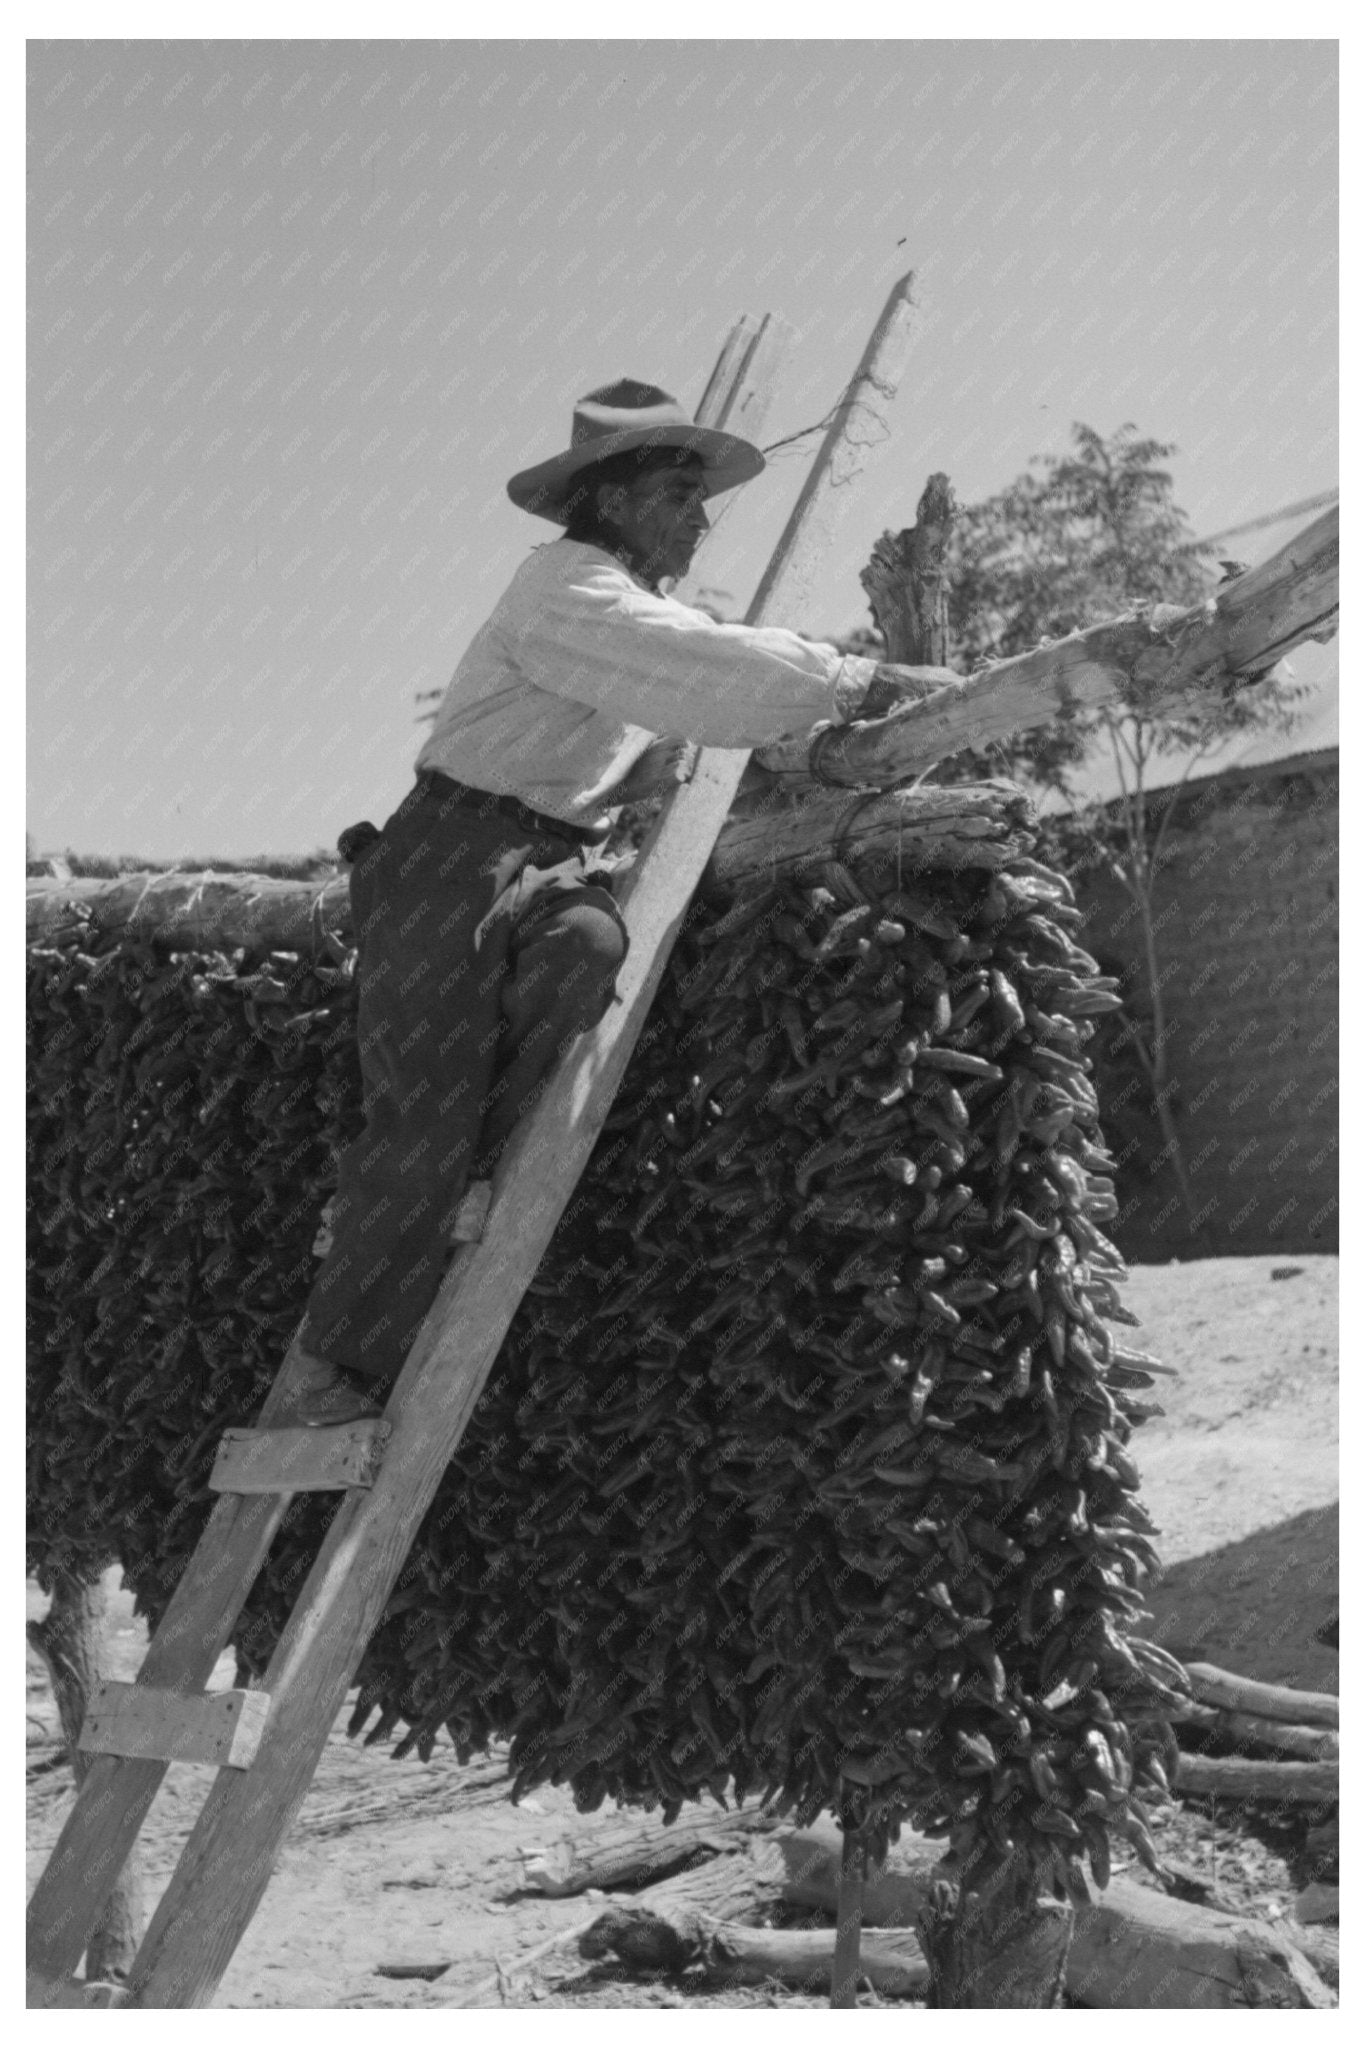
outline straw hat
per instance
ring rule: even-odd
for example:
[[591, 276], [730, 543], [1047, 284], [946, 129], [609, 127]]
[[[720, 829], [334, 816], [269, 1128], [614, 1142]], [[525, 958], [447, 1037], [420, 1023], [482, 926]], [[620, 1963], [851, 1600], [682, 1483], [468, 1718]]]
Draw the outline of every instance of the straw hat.
[[561, 525], [567, 522], [566, 502], [574, 478], [591, 464], [632, 449], [688, 449], [703, 465], [705, 494], [709, 497], [755, 478], [766, 466], [758, 448], [743, 439], [693, 423], [670, 393], [633, 379], [624, 378], [586, 395], [574, 409], [569, 449], [516, 474], [507, 485], [508, 496], [521, 508]]

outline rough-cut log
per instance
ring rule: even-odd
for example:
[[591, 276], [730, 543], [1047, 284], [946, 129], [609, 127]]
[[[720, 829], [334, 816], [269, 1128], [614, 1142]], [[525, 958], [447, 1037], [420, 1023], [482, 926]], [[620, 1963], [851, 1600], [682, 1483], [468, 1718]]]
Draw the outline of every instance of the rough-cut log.
[[1195, 1698], [1209, 1705], [1281, 1722], [1339, 1728], [1339, 1697], [1331, 1694], [1299, 1691], [1292, 1688], [1248, 1679], [1207, 1663], [1198, 1662], [1186, 1665]]
[[[727, 1982], [758, 1983], [773, 1979], [795, 1986], [821, 1988], [830, 1981], [837, 1937], [833, 1931], [754, 1929], [733, 1923], [717, 1922], [705, 1925], [700, 1959], [714, 1975]], [[918, 1942], [909, 1930], [863, 1930], [854, 1991], [865, 1980], [881, 1995], [904, 1998], [926, 1989], [930, 1972]]]
[[1179, 1792], [1247, 1801], [1320, 1806], [1337, 1801], [1339, 1794], [1339, 1766], [1334, 1762], [1317, 1763], [1182, 1755], [1176, 1784]]
[[614, 1825], [582, 1843], [567, 1837], [546, 1849], [523, 1853], [523, 1884], [552, 1898], [568, 1897], [593, 1889], [603, 1890], [657, 1883], [701, 1857], [742, 1849], [750, 1837], [775, 1829], [776, 1820], [760, 1811], [695, 1815], [665, 1828], [656, 1817], [622, 1813]]
[[[643, 1898], [607, 1908], [578, 1939], [579, 1952], [590, 1961], [610, 1957], [629, 1970], [676, 1972], [699, 1964], [726, 1982], [761, 1982], [771, 1978], [798, 1986], [827, 1987], [835, 1970], [836, 1930], [755, 1928], [696, 1909], [646, 1903]], [[905, 1997], [925, 1988], [930, 1974], [918, 1941], [910, 1930], [864, 1930], [855, 1986], [867, 1978], [879, 1992]]]
[[893, 870], [899, 862], [908, 876], [913, 870], [993, 869], [1033, 852], [1035, 808], [1022, 789], [1006, 780], [880, 792], [859, 796], [839, 791], [772, 787], [739, 801], [720, 837], [707, 875], [738, 887], [758, 886], [776, 874], [812, 872], [833, 854], [860, 867], [881, 861]]
[[60, 883], [32, 877], [27, 884], [27, 936], [31, 943], [88, 919], [101, 929], [121, 928], [168, 946], [228, 948], [257, 945], [305, 951], [315, 946], [321, 953], [324, 931], [350, 934], [349, 880], [344, 873], [323, 883], [208, 871], [202, 874], [139, 873], [110, 878], [84, 878]]
[[[102, 1684], [101, 1657], [107, 1602], [104, 1582], [60, 1575], [54, 1583], [48, 1614], [27, 1624], [27, 1638], [47, 1669], [75, 1782], [83, 1784], [92, 1760], [77, 1746], [88, 1703]], [[143, 1928], [140, 1858], [135, 1850], [124, 1865], [88, 1945], [85, 1961], [87, 1982], [122, 1981], [130, 1971]]]
[[704, 1951], [707, 1927], [720, 1922], [756, 1922], [782, 1898], [792, 1852], [782, 1845], [791, 1838], [773, 1837], [751, 1841], [744, 1854], [722, 1855], [694, 1870], [669, 1878], [632, 1896], [612, 1900], [578, 1941], [581, 1954], [592, 1960], [611, 1954], [632, 1968], [679, 1970], [698, 1960]]
[[[1077, 1908], [1066, 1974], [1067, 1994], [1084, 2005], [1099, 2008], [1235, 2008], [1247, 2003], [1249, 1981], [1254, 2002], [1303, 2007], [1331, 2003], [1325, 1987], [1306, 1963], [1300, 1947], [1277, 1928], [1173, 1898], [1121, 1875], [1088, 1906]], [[881, 1870], [869, 1879], [864, 1901], [864, 1931], [875, 1925], [916, 1927], [937, 1874], [933, 1863], [942, 1846], [906, 1832]], [[832, 1822], [800, 1835], [800, 1870], [782, 1888], [787, 1901], [835, 1910], [840, 1840]], [[761, 1847], [767, 1856], [782, 1846], [782, 1837]]]
[[1336, 1731], [1318, 1726], [1300, 1726], [1255, 1715], [1230, 1711], [1198, 1702], [1191, 1702], [1170, 1710], [1169, 1718], [1174, 1726], [1199, 1728], [1225, 1737], [1242, 1748], [1249, 1746], [1275, 1750], [1286, 1756], [1315, 1761], [1336, 1761], [1339, 1757], [1339, 1737]]
[[[1195, 711], [1214, 702], [1225, 687], [1258, 675], [1302, 641], [1331, 639], [1338, 609], [1338, 516], [1334, 507], [1259, 567], [1223, 585], [1203, 604], [1189, 609], [1158, 605], [1136, 615], [1099, 625], [986, 668], [882, 719], [834, 733], [821, 745], [820, 765], [826, 777], [851, 785], [895, 785], [953, 753], [1050, 722], [1067, 710], [1086, 711], [1132, 698], [1150, 709]], [[771, 772], [806, 777], [809, 743], [800, 736], [766, 745], [756, 757]]]
[[[1031, 851], [1034, 808], [1025, 794], [1009, 781], [890, 792], [861, 803], [849, 793], [768, 788], [746, 802], [727, 820], [708, 874], [728, 883], [761, 882], [776, 870], [798, 870], [828, 858], [837, 841], [862, 860], [879, 853], [910, 868], [996, 867]], [[322, 955], [325, 932], [348, 942], [351, 930], [348, 879], [342, 874], [324, 883], [212, 874], [141, 874], [60, 882], [31, 877], [27, 885], [27, 938], [37, 944], [87, 919], [102, 929], [125, 928], [171, 948], [263, 946]]]
[[860, 577], [885, 644], [886, 660], [901, 665], [946, 665], [948, 657], [948, 549], [956, 505], [947, 475], [936, 473], [929, 478], [917, 508], [916, 525], [897, 534], [883, 533]]

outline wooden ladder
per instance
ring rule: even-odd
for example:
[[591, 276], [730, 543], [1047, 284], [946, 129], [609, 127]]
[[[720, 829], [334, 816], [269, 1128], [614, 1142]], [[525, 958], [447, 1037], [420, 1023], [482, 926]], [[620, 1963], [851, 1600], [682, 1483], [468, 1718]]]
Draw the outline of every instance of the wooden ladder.
[[[702, 749], [690, 779], [670, 793], [620, 894], [631, 943], [607, 1017], [570, 1050], [534, 1111], [515, 1129], [499, 1163], [482, 1239], [457, 1249], [381, 1419], [318, 1430], [274, 1426], [296, 1387], [300, 1350], [292, 1344], [254, 1429], [226, 1432], [209, 1483], [219, 1497], [133, 1684], [104, 1683], [88, 1710], [79, 1745], [94, 1757], [28, 1909], [29, 2006], [207, 2007], [265, 1891], [279, 1850], [429, 1504], [462, 1436], [509, 1325], [586, 1166], [644, 1022], [687, 907], [729, 810], [749, 755], [739, 750]], [[136, 1955], [127, 1987], [87, 1986], [73, 1976], [171, 1761], [209, 1762], [221, 1767]], [[258, 1689], [204, 1690], [294, 1494], [334, 1490], [344, 1495]], [[844, 451], [860, 394], [886, 402], [908, 354], [912, 320], [907, 278], [891, 296], [749, 614], [754, 624], [783, 602], [808, 555], [815, 482]], [[744, 317], [729, 335], [697, 415], [699, 422], [753, 437], [792, 335], [782, 322]]]

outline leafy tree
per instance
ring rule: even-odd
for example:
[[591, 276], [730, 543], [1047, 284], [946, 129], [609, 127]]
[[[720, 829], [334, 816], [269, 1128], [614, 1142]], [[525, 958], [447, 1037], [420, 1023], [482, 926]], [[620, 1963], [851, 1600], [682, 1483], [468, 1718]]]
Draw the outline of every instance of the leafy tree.
[[[1193, 606], [1206, 598], [1216, 581], [1175, 500], [1167, 461], [1175, 449], [1124, 424], [1108, 440], [1089, 425], [1075, 424], [1069, 454], [1040, 458], [997, 495], [959, 511], [953, 536], [950, 606], [954, 666], [965, 671], [1154, 603]], [[1148, 1084], [1165, 1148], [1195, 1235], [1200, 1228], [1174, 1122], [1170, 1045], [1153, 903], [1174, 802], [1151, 805], [1151, 765], [1161, 755], [1189, 754], [1175, 788], [1228, 736], [1258, 728], [1288, 730], [1303, 692], [1281, 667], [1210, 703], [1199, 716], [1158, 715], [1126, 705], [1065, 719], [979, 753], [963, 753], [941, 767], [942, 779], [970, 779], [1003, 772], [1069, 797], [1071, 809], [1051, 827], [1057, 855], [1067, 868], [1102, 862], [1132, 902], [1142, 934], [1143, 981], [1120, 1026]], [[1112, 804], [1082, 803], [1074, 790], [1074, 771], [1101, 746], [1110, 750], [1121, 792]], [[1225, 576], [1238, 573], [1240, 564], [1222, 563]]]

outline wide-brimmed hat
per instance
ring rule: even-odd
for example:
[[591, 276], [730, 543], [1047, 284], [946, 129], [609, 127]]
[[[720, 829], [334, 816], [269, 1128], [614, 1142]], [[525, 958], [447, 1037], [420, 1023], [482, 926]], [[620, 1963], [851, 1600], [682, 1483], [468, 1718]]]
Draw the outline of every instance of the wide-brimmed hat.
[[766, 467], [759, 448], [741, 438], [691, 422], [677, 400], [658, 387], [623, 378], [586, 395], [573, 410], [570, 448], [515, 475], [507, 484], [508, 496], [521, 508], [562, 525], [574, 478], [591, 464], [630, 450], [685, 449], [702, 463], [705, 493], [708, 498], [754, 478]]

